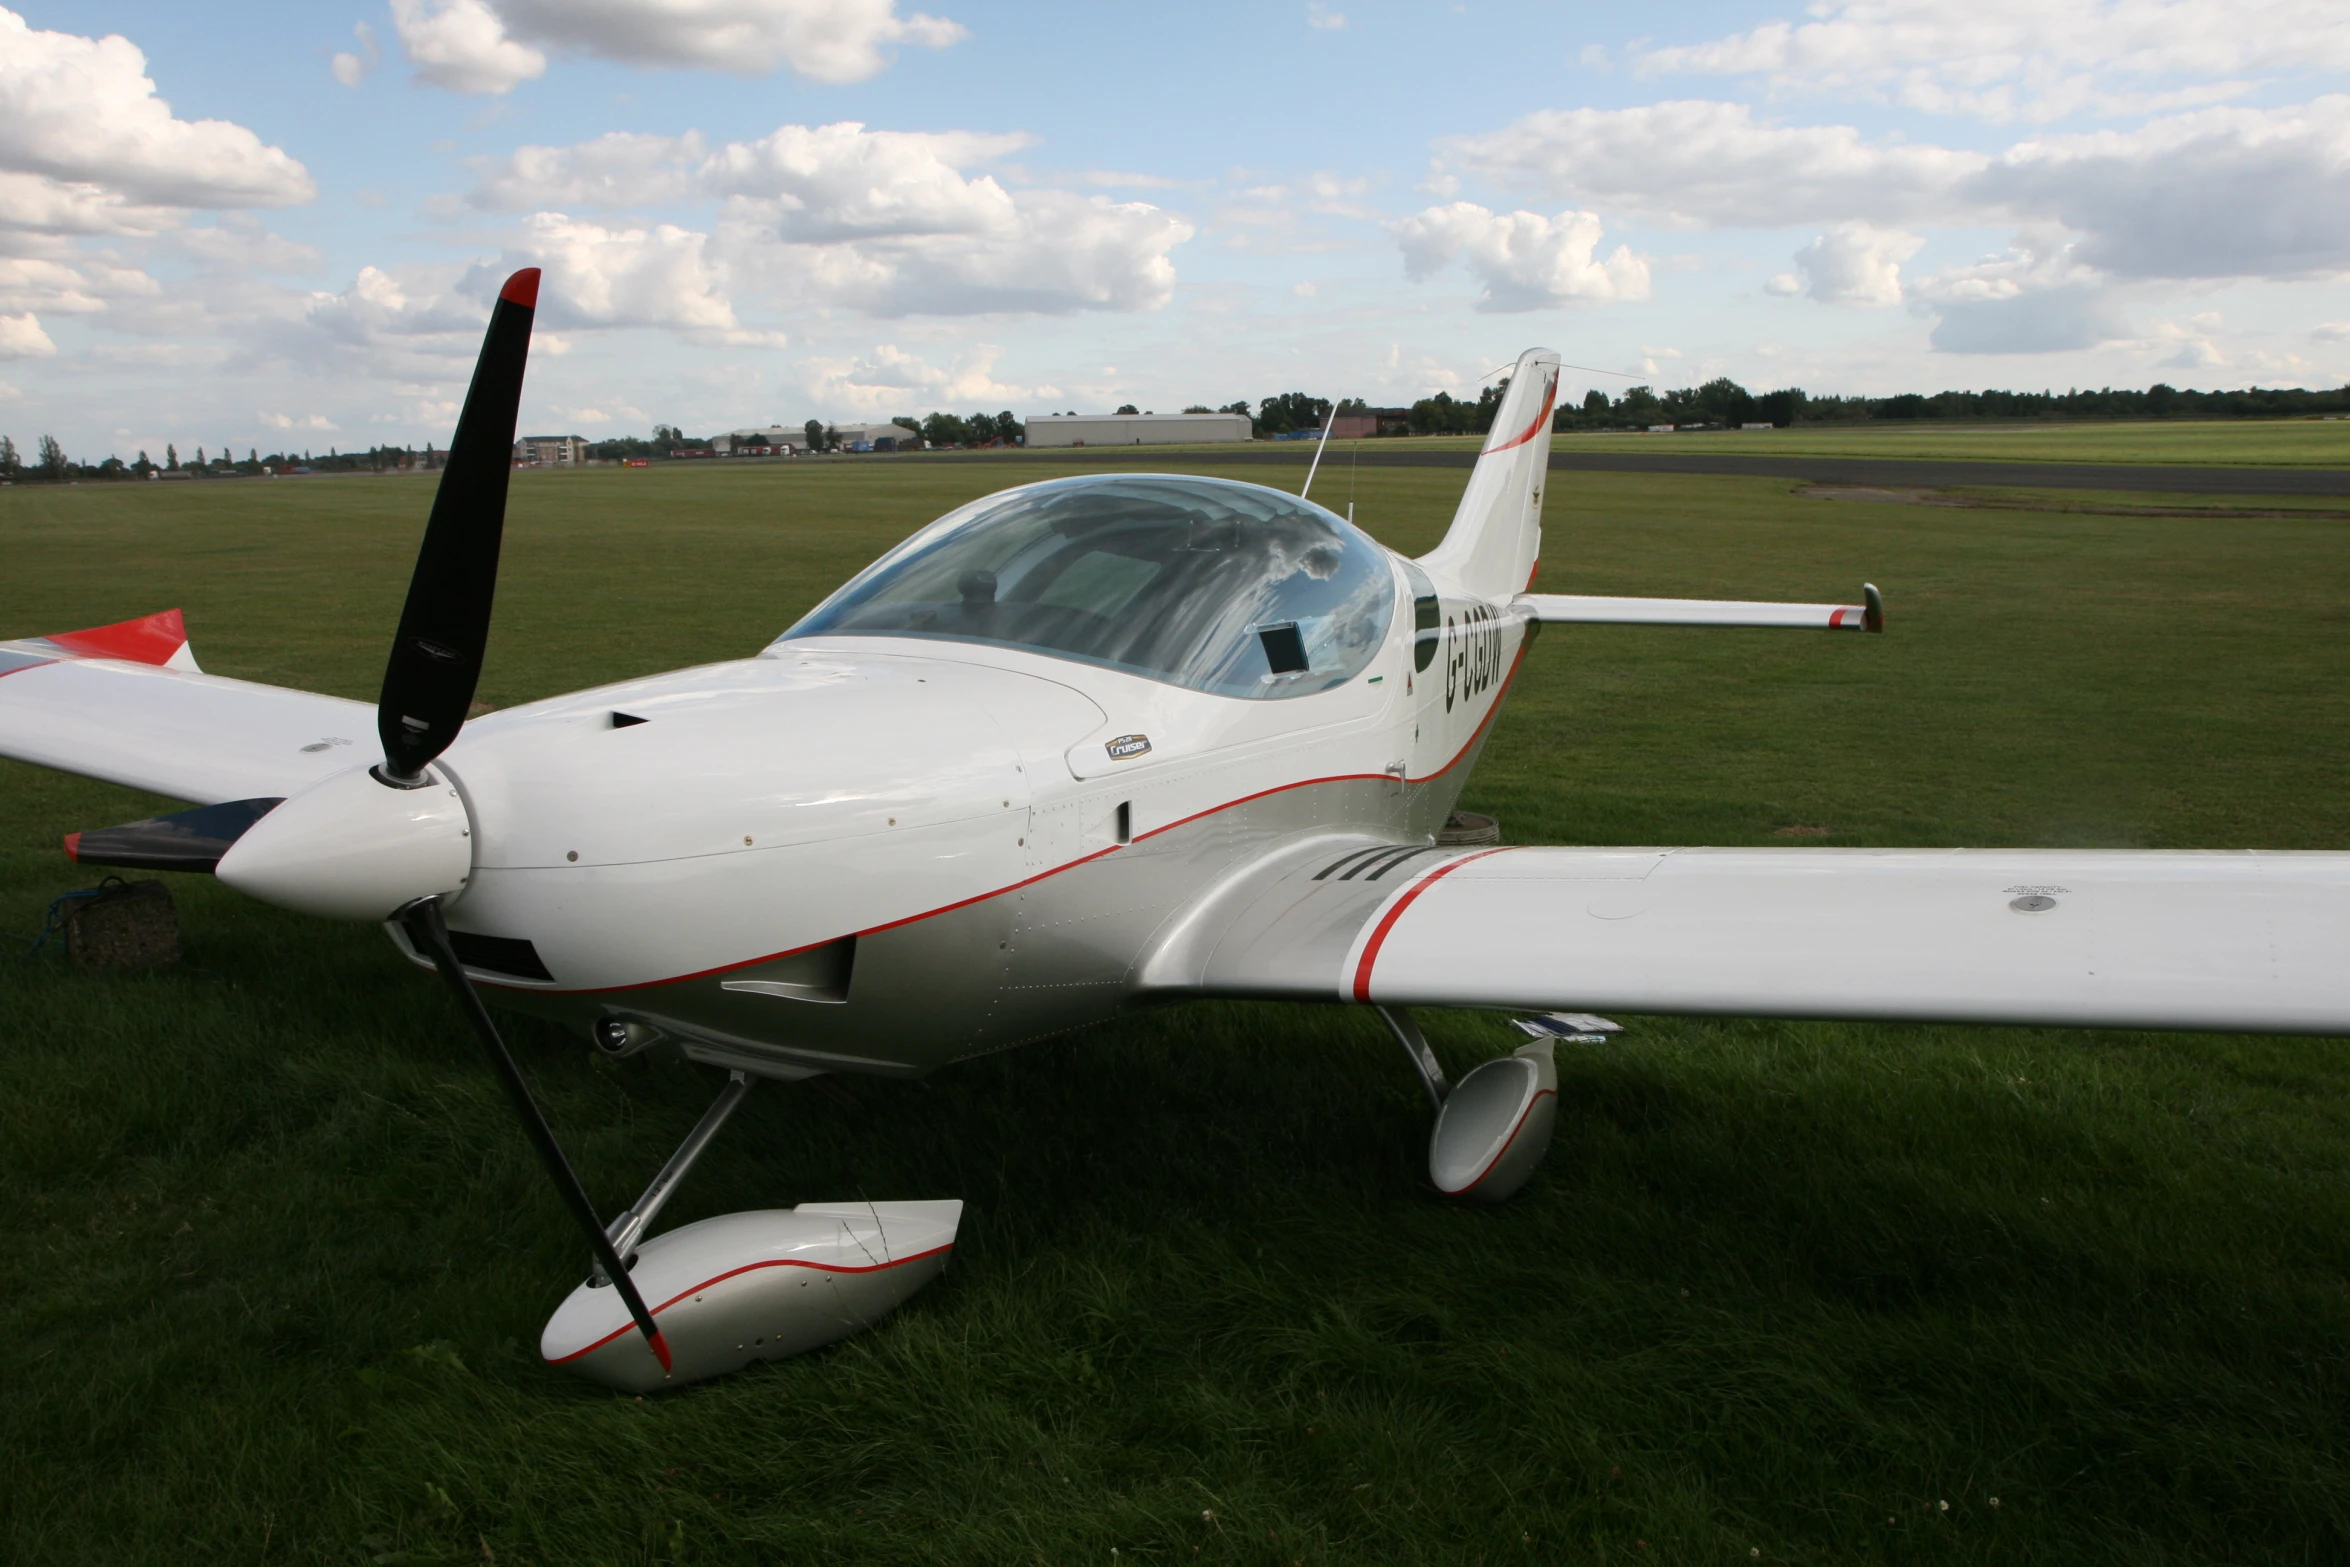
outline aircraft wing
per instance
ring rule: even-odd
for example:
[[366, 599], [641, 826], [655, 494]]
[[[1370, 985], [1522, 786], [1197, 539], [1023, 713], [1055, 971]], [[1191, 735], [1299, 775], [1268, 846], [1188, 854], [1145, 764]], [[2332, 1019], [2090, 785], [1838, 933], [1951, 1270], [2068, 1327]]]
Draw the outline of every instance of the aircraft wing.
[[1169, 933], [1139, 974], [1145, 989], [1201, 994], [1543, 1011], [1572, 1010], [2335, 1034], [2350, 1029], [2350, 852], [1515, 848], [1463, 851], [1324, 843], [1302, 847], [1223, 888]]
[[120, 625], [0, 644], [0, 755], [202, 804], [290, 795], [320, 778], [353, 765], [374, 746], [375, 710], [365, 703], [203, 674], [189, 655], [181, 615], [175, 610]]

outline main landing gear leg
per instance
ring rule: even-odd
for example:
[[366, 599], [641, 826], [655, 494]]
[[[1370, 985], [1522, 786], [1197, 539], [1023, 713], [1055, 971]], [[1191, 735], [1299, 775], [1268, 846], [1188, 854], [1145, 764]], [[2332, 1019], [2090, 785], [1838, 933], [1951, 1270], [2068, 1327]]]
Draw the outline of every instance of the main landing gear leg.
[[1547, 1152], [1555, 1127], [1557, 1087], [1553, 1037], [1547, 1034], [1509, 1056], [1486, 1061], [1451, 1086], [1419, 1027], [1403, 1008], [1380, 1005], [1375, 1008], [1416, 1069], [1437, 1113], [1429, 1144], [1429, 1173], [1438, 1190], [1448, 1196], [1492, 1204], [1506, 1199], [1526, 1182]]
[[624, 1391], [642, 1393], [683, 1384], [826, 1345], [874, 1322], [942, 1271], [954, 1244], [962, 1207], [959, 1201], [804, 1203], [795, 1208], [727, 1213], [647, 1238], [646, 1234], [674, 1192], [751, 1089], [752, 1080], [738, 1070], [642, 1195], [606, 1232], [611, 1249], [656, 1320], [675, 1362], [669, 1373], [631, 1344], [631, 1319], [602, 1266], [558, 1308], [541, 1335], [543, 1359]]
[[1375, 1009], [1392, 1034], [1402, 1046], [1428, 1092], [1433, 1107], [1440, 1115], [1451, 1086], [1423, 1034], [1408, 1012], [1399, 1007], [1376, 1005]]

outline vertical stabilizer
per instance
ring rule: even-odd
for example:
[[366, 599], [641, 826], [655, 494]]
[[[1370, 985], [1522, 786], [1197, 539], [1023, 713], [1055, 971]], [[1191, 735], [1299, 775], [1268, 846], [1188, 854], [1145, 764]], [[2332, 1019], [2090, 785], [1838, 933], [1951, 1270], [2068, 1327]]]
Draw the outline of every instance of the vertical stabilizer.
[[1522, 353], [1448, 534], [1420, 563], [1447, 588], [1482, 598], [1504, 601], [1530, 587], [1540, 549], [1540, 519], [1560, 366], [1556, 351], [1537, 348]]

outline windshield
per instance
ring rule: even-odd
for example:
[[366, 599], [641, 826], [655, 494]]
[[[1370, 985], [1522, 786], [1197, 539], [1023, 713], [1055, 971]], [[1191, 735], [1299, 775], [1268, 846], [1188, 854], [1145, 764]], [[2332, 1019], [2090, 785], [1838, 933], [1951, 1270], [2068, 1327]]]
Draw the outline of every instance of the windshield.
[[1393, 577], [1384, 549], [1336, 515], [1285, 493], [1239, 482], [1160, 475], [1112, 475], [1049, 481], [986, 497], [939, 520], [868, 569], [785, 634], [787, 638], [850, 634], [928, 637], [1016, 646], [1236, 697], [1277, 698], [1326, 690], [1358, 674], [1384, 640], [1394, 605]]

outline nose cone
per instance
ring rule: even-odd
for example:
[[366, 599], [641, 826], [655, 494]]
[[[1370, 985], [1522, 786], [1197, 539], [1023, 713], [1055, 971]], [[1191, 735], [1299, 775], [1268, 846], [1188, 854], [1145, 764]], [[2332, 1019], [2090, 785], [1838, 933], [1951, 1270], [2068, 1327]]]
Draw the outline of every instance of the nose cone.
[[436, 770], [428, 770], [424, 786], [405, 790], [384, 785], [363, 767], [331, 776], [291, 797], [241, 835], [217, 864], [217, 879], [267, 903], [326, 918], [371, 922], [388, 919], [398, 908], [425, 896], [453, 897], [465, 888], [472, 868], [470, 823], [458, 791]]

